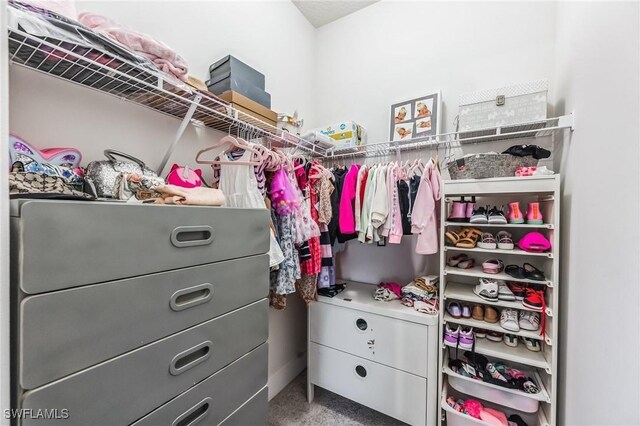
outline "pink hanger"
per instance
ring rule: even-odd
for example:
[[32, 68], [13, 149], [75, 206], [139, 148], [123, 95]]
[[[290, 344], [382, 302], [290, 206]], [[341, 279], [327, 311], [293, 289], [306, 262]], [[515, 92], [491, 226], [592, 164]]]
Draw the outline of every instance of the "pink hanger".
[[[263, 160], [261, 153], [252, 146], [240, 139], [242, 142], [235, 138], [229, 135], [222, 138], [215, 144], [198, 152], [196, 156], [196, 162], [199, 164], [222, 164], [245, 165], [260, 165]], [[234, 147], [252, 152], [257, 156], [257, 160], [247, 161], [223, 161], [219, 159], [221, 155], [229, 151], [225, 149], [221, 152], [212, 160], [203, 160], [198, 158], [203, 154], [230, 143], [230, 147]]]

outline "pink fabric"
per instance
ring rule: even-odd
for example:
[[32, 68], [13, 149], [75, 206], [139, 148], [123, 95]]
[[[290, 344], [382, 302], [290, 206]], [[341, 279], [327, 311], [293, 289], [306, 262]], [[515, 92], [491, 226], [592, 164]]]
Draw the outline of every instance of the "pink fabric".
[[128, 29], [104, 16], [88, 12], [79, 14], [78, 18], [79, 22], [91, 29], [101, 32], [135, 52], [139, 53], [151, 60], [159, 69], [166, 73], [174, 76], [183, 81], [187, 81], [188, 65], [183, 58], [165, 44], [145, 34]]
[[339, 229], [341, 233], [346, 235], [355, 233], [355, 225], [354, 208], [357, 179], [360, 165], [352, 164], [345, 177], [339, 206]]
[[401, 287], [398, 283], [392, 282], [382, 282], [377, 286], [380, 288], [384, 288], [392, 292], [398, 296], [400, 299], [402, 296], [402, 285]]
[[480, 418], [481, 413], [483, 409], [483, 408], [482, 404], [478, 401], [473, 399], [469, 399], [464, 402], [463, 408], [465, 413], [475, 418], [481, 419]]
[[397, 164], [395, 165], [390, 165], [387, 175], [388, 198], [389, 206], [389, 214], [383, 228], [383, 235], [388, 237], [389, 243], [395, 244], [399, 244], [403, 235], [401, 218], [401, 214], [399, 202], [399, 196], [397, 184], [399, 178], [400, 168]]
[[[418, 235], [416, 246], [416, 253], [421, 254], [435, 254], [438, 250], [436, 203], [435, 195], [432, 186], [432, 180], [436, 187], [436, 192], [441, 190], [436, 186], [440, 183], [439, 175], [432, 162], [426, 164], [418, 190], [412, 212], [412, 223], [411, 232]], [[438, 175], [432, 176], [433, 173], [437, 173]]]
[[501, 412], [491, 408], [484, 407], [480, 413], [480, 419], [495, 426], [508, 426], [509, 424], [505, 414]]

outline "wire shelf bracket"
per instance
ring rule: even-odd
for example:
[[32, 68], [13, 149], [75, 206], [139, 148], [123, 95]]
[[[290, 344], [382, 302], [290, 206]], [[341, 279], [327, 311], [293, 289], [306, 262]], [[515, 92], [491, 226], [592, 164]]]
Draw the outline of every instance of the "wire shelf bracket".
[[202, 98], [202, 95], [198, 93], [195, 97], [193, 102], [189, 108], [181, 123], [171, 144], [167, 150], [158, 168], [157, 173], [160, 177], [169, 159], [173, 153], [179, 141], [183, 135], [193, 116]]

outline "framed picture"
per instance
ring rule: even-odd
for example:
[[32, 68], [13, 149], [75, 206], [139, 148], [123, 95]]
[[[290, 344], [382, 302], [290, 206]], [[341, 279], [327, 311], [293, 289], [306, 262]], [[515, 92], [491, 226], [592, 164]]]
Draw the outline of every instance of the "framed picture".
[[439, 116], [441, 109], [441, 93], [439, 92], [433, 94], [406, 101], [396, 103], [391, 106], [390, 135], [390, 141], [399, 141], [419, 137], [431, 136], [440, 133], [440, 120]]

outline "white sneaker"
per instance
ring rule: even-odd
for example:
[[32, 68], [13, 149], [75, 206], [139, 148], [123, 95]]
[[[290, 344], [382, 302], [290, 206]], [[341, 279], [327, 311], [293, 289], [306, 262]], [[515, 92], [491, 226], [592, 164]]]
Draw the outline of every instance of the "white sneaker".
[[481, 278], [479, 284], [474, 287], [474, 293], [478, 296], [485, 300], [494, 302], [498, 301], [498, 281], [493, 279]]
[[515, 301], [516, 299], [514, 294], [513, 293], [506, 284], [506, 282], [502, 280], [498, 280], [498, 298], [499, 300], [510, 301]]
[[519, 319], [519, 326], [524, 330], [535, 331], [539, 330], [540, 324], [540, 314], [537, 312], [525, 311], [521, 311]]
[[518, 321], [518, 313], [515, 309], [507, 308], [502, 310], [500, 320], [500, 325], [505, 329], [509, 331], [516, 332], [520, 331], [520, 327]]

